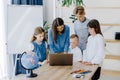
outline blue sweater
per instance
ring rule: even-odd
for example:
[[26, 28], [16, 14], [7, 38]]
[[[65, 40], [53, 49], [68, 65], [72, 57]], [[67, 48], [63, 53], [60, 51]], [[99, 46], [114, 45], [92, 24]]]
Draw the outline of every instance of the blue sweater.
[[33, 52], [35, 52], [39, 58], [39, 61], [42, 62], [46, 59], [46, 44], [44, 40], [41, 44], [37, 44], [36, 42], [32, 42], [32, 43], [34, 46]]
[[48, 48], [50, 52], [51, 53], [55, 53], [64, 52], [68, 52], [69, 47], [70, 43], [69, 38], [70, 34], [70, 30], [68, 26], [66, 25], [64, 25], [64, 32], [61, 34], [57, 34], [57, 44], [54, 40], [52, 35], [52, 31], [51, 27], [48, 31]]

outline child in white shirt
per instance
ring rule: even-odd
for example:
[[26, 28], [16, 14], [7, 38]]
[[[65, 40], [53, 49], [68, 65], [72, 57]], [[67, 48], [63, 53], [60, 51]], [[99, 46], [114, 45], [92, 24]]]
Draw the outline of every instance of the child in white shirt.
[[99, 20], [93, 19], [91, 20], [89, 20], [91, 21], [87, 24], [89, 33], [90, 33], [90, 36], [88, 38], [86, 49], [83, 53], [83, 63], [87, 65], [92, 64], [98, 64], [99, 66], [92, 78], [91, 80], [98, 80], [100, 76], [102, 62], [103, 62], [105, 54], [105, 44], [103, 36], [100, 28], [100, 25], [98, 21]]
[[73, 62], [82, 61], [82, 54], [80, 48], [78, 47], [79, 41], [79, 39], [77, 35], [76, 34], [72, 34], [70, 37], [70, 46], [69, 53], [72, 53], [73, 55]]

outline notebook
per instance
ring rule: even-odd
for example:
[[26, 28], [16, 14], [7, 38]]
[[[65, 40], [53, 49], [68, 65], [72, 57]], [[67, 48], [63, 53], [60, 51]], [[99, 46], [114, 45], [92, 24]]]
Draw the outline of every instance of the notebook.
[[71, 66], [73, 63], [73, 54], [67, 53], [69, 54], [58, 53], [56, 54], [49, 54], [49, 64], [52, 66], [56, 65], [61, 66], [67, 66], [65, 65]]

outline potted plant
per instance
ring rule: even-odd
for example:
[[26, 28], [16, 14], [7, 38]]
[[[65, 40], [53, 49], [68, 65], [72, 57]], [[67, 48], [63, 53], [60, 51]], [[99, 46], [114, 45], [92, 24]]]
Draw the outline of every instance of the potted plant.
[[68, 7], [72, 5], [73, 3], [75, 6], [84, 5], [83, 2], [83, 0], [57, 0], [59, 1], [63, 4], [61, 5], [64, 6]]
[[[83, 0], [59, 0], [57, 1], [61, 1], [62, 5], [62, 7], [66, 6], [67, 7], [71, 6], [73, 4], [76, 6], [84, 5]], [[72, 20], [73, 24], [75, 20], [77, 20], [76, 16], [73, 14], [72, 13], [70, 17], [68, 17]]]
[[50, 28], [48, 24], [47, 26], [47, 21], [43, 21], [43, 28], [45, 31], [45, 36], [48, 40], [48, 29]]

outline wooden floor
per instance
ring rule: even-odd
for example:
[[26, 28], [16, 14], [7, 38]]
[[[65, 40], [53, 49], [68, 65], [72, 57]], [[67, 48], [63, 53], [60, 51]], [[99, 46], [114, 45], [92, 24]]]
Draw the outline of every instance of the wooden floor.
[[102, 69], [102, 74], [100, 75], [108, 75], [115, 76], [119, 76], [120, 78], [120, 71], [108, 70]]
[[101, 76], [100, 80], [120, 80], [120, 55], [111, 55], [107, 54], [103, 63], [103, 67], [101, 72]]
[[120, 56], [116, 55], [107, 55], [106, 54], [105, 59], [109, 59], [120, 60]]
[[120, 80], [120, 71], [108, 70], [106, 70], [102, 69], [101, 77], [100, 80]]

